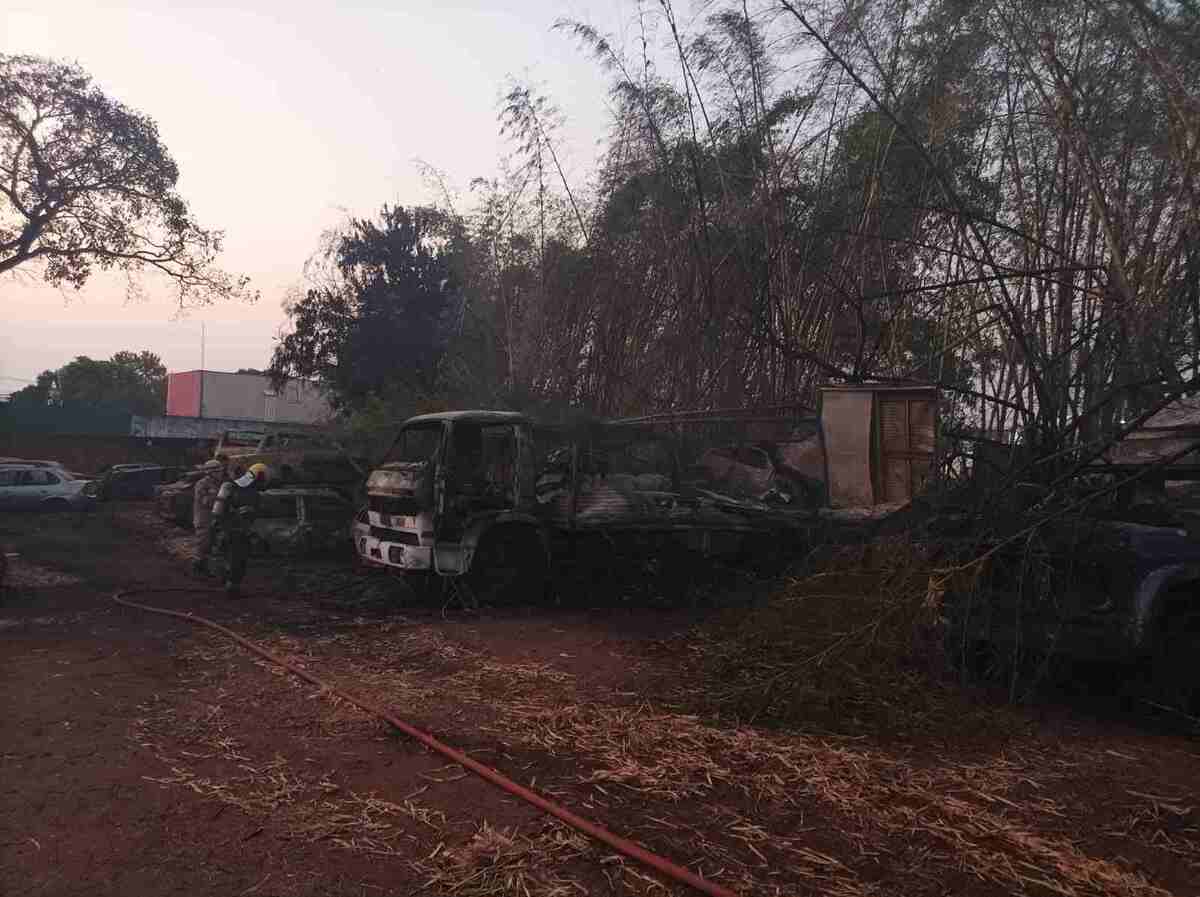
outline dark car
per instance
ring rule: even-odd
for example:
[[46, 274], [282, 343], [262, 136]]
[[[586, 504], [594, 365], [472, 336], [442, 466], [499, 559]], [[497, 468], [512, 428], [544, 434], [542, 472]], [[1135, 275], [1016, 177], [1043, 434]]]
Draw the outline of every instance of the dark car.
[[99, 500], [122, 499], [153, 499], [162, 485], [176, 481], [182, 472], [180, 468], [146, 464], [142, 465], [114, 465], [102, 473], [100, 477], [89, 485], [90, 493]]
[[1200, 589], [1200, 546], [1184, 528], [1082, 517], [1061, 519], [1041, 527], [1035, 539], [1025, 538], [1004, 545], [971, 575], [952, 582], [931, 582], [931, 592], [944, 592], [943, 612], [953, 654], [970, 663], [977, 657], [1054, 654], [1074, 660], [1118, 664], [1138, 675], [1145, 673], [1170, 691], [1172, 703], [1200, 713]]

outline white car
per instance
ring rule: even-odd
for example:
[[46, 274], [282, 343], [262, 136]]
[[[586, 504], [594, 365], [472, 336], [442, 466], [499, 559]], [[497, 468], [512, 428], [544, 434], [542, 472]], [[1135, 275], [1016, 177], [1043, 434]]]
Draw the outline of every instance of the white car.
[[84, 494], [84, 486], [90, 481], [76, 478], [62, 470], [35, 466], [1, 466], [0, 471], [0, 510], [55, 510], [84, 509], [93, 505], [93, 499]]

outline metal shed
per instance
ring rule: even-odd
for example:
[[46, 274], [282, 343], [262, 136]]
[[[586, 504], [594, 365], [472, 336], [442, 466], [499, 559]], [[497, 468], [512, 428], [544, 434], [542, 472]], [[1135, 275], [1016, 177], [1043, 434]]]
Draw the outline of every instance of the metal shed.
[[832, 507], [861, 507], [882, 504], [901, 504], [909, 501], [923, 490], [933, 465], [936, 447], [938, 392], [937, 387], [914, 385], [869, 384], [825, 387], [821, 389], [821, 437], [823, 442], [829, 498]]

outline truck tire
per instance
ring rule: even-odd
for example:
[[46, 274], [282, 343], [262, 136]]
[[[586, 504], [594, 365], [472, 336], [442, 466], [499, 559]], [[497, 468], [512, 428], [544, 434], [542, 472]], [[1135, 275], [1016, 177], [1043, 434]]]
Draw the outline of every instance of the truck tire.
[[548, 561], [540, 538], [533, 528], [519, 526], [505, 526], [486, 532], [476, 549], [466, 580], [477, 602], [496, 605], [540, 601], [544, 594], [548, 575]]

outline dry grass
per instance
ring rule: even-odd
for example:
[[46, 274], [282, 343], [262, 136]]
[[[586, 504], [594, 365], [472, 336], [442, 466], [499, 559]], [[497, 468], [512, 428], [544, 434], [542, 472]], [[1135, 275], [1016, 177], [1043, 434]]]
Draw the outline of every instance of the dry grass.
[[[574, 707], [548, 710], [507, 729], [514, 742], [587, 757], [592, 767], [578, 782], [633, 792], [642, 807], [649, 801], [686, 802], [709, 801], [733, 790], [757, 806], [819, 813], [827, 833], [831, 826], [845, 842], [885, 846], [915, 840], [923, 843], [925, 860], [936, 868], [967, 870], [980, 880], [1018, 891], [1041, 888], [1060, 894], [1155, 895], [1166, 893], [1138, 873], [1107, 857], [1089, 855], [1066, 831], [1067, 808], [1035, 793], [1070, 777], [1082, 756], [1068, 760], [1040, 754], [1033, 743], [983, 762], [965, 763], [939, 757], [933, 765], [824, 739], [766, 734], [753, 729], [717, 729], [696, 718], [637, 708]], [[741, 820], [741, 828], [728, 828], [763, 861], [763, 850], [787, 854], [795, 876], [818, 879], [826, 891], [863, 894], [869, 890], [851, 868], [850, 858], [836, 859], [817, 852], [785, 831], [769, 832], [764, 823]], [[743, 854], [738, 858], [715, 845], [711, 829], [704, 853], [750, 869], [756, 865]]]
[[496, 895], [521, 895], [525, 897], [565, 897], [592, 893], [578, 878], [565, 871], [581, 860], [592, 859], [595, 850], [587, 838], [559, 823], [549, 821], [538, 831], [524, 833], [508, 828], [496, 828], [485, 820], [464, 844], [451, 848], [440, 842], [428, 856], [413, 863], [414, 868], [425, 877], [425, 887], [435, 889], [435, 893], [453, 894], [462, 897], [492, 897]]
[[[674, 697], [697, 712], [760, 725], [801, 726], [804, 730], [853, 735], [885, 733], [890, 738], [942, 729], [971, 711], [959, 692], [946, 683], [939, 617], [941, 595], [930, 589], [930, 563], [923, 548], [899, 538], [829, 552], [821, 558], [822, 572], [790, 578], [762, 604], [706, 626], [667, 647], [685, 655], [691, 682]], [[973, 723], [992, 730], [1007, 723], [1005, 715], [988, 708]]]
[[327, 842], [339, 848], [372, 855], [406, 857], [420, 841], [413, 829], [425, 828], [440, 831], [445, 822], [445, 815], [414, 800], [426, 789], [420, 789], [399, 800], [386, 800], [374, 794], [344, 793], [341, 787], [319, 772], [294, 769], [286, 758], [277, 755], [266, 761], [251, 757], [241, 740], [231, 733], [237, 730], [222, 705], [206, 705], [182, 712], [164, 701], [153, 707], [142, 707], [143, 714], [134, 721], [131, 739], [166, 765], [170, 774], [145, 778], [159, 786], [185, 788], [205, 798], [239, 808], [243, 812], [305, 842]]
[[[839, 897], [945, 891], [947, 875], [958, 876], [960, 891], [1160, 897], [1168, 892], [1107, 846], [1116, 836], [1197, 868], [1197, 816], [1193, 801], [1181, 795], [1123, 794], [1115, 823], [1095, 827], [1065, 795], [1082, 789], [1108, 761], [1102, 746], [1063, 745], [1014, 728], [976, 754], [930, 753], [860, 737], [789, 733], [727, 723], [649, 703], [635, 706], [607, 702], [552, 665], [502, 663], [452, 643], [431, 627], [386, 627], [306, 639], [275, 637], [268, 645], [421, 722], [427, 713], [443, 721], [465, 713], [473, 721], [465, 734], [492, 739], [504, 769], [508, 750], [570, 762], [536, 787], [652, 846], [744, 894], [825, 893]], [[421, 796], [341, 794], [315, 773], [298, 773], [278, 758], [262, 761], [246, 756], [221, 695], [267, 687], [277, 700], [284, 682], [248, 672], [234, 648], [204, 636], [193, 653], [192, 684], [218, 700], [156, 709], [135, 730], [171, 773], [155, 779], [266, 816], [298, 837], [361, 853], [408, 858], [434, 893], [473, 895], [509, 894], [672, 893], [638, 867], [612, 857], [554, 822], [528, 831], [497, 828], [485, 821], [468, 837], [455, 833]], [[840, 667], [850, 657], [899, 657], [879, 646], [912, 649], [910, 637], [839, 624], [813, 637], [810, 647], [837, 645], [849, 652], [802, 656], [790, 666], [763, 651], [759, 675], [781, 677], [787, 671]], [[303, 684], [308, 734], [342, 738], [380, 728], [360, 710]], [[780, 600], [803, 605], [815, 593], [845, 596], [849, 573], [796, 583]], [[911, 609], [926, 600], [912, 577], [888, 579], [882, 574]], [[883, 679], [859, 678], [852, 688], [894, 681], [894, 666]], [[220, 775], [201, 763], [223, 763]], [[154, 712], [175, 714], [156, 723]]]
[[37, 564], [23, 558], [14, 558], [10, 562], [6, 585], [13, 588], [37, 588], [58, 587], [83, 583], [83, 579], [77, 576]]
[[1200, 879], [1200, 798], [1195, 794], [1154, 795], [1125, 788], [1125, 796], [1135, 799], [1120, 820], [1106, 832], [1116, 838], [1134, 842], [1148, 849], [1164, 851], [1177, 857]]

